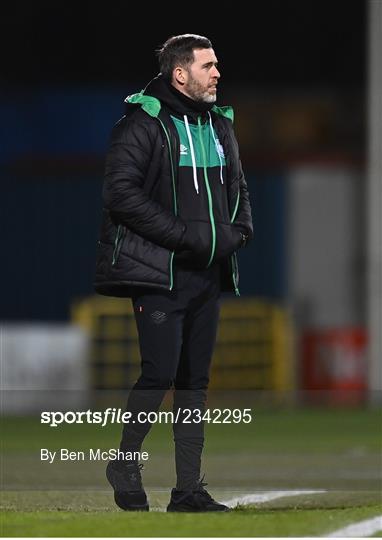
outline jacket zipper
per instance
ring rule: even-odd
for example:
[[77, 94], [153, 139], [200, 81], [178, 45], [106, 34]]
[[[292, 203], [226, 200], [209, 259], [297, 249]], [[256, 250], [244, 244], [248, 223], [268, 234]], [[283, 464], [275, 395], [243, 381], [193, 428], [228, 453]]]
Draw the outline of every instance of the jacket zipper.
[[240, 292], [238, 287], [237, 278], [238, 273], [237, 272], [238, 266], [237, 259], [237, 255], [235, 251], [231, 256], [232, 274], [232, 279], [236, 296], [240, 296]]
[[[232, 279], [236, 296], [240, 296], [240, 292], [238, 287], [237, 278], [237, 268], [238, 270], [237, 255], [235, 251], [231, 256], [232, 275]], [[233, 223], [234, 219], [235, 219], [238, 208], [240, 196], [240, 187], [238, 191], [235, 207], [231, 218], [231, 223]]]
[[126, 227], [122, 226], [123, 225], [118, 225], [114, 243], [114, 247], [112, 257], [112, 266], [113, 266], [117, 263], [119, 256], [122, 244], [126, 231]]
[[240, 187], [237, 194], [237, 197], [234, 210], [231, 219], [231, 223], [233, 223], [234, 219], [235, 219], [238, 208], [240, 195]]
[[[172, 154], [171, 143], [169, 135], [165, 126], [161, 119], [158, 116], [158, 120], [165, 134], [167, 141], [169, 149], [169, 153], [172, 179], [173, 189], [174, 212], [176, 216], [178, 212], [177, 205], [176, 192], [175, 181], [175, 177], [174, 164]], [[169, 290], [172, 290], [173, 286], [173, 261], [175, 252], [173, 251], [171, 252], [169, 270], [170, 268], [170, 279]]]
[[211, 264], [214, 256], [216, 245], [216, 230], [213, 212], [213, 207], [212, 196], [209, 183], [207, 171], [206, 160], [206, 155], [202, 135], [200, 116], [198, 116], [198, 130], [203, 159], [203, 163], [204, 177], [207, 193], [209, 206], [209, 211], [212, 233], [212, 245], [210, 258], [208, 263], [206, 267], [207, 269]]
[[[216, 231], [212, 205], [212, 197], [210, 189], [206, 167], [206, 159], [205, 150], [201, 135], [201, 128], [200, 117], [198, 117], [199, 134], [201, 145], [204, 164], [204, 176], [207, 192], [209, 204], [209, 210], [211, 222], [212, 234], [212, 246], [210, 259], [207, 265], [207, 269], [209, 267], [213, 259], [216, 243]], [[176, 216], [178, 212], [176, 195], [175, 178], [174, 165], [171, 146], [170, 138], [166, 128], [160, 118], [158, 119], [166, 137], [169, 149], [169, 153], [172, 179], [173, 189], [174, 211]], [[237, 256], [235, 251], [231, 256], [232, 276], [233, 283], [236, 295], [240, 297], [237, 281]], [[170, 260], [170, 283], [169, 290], [172, 290], [173, 286], [173, 264], [174, 252], [172, 250]], [[237, 212], [239, 202], [240, 190], [239, 189], [233, 214], [231, 218], [231, 224], [234, 220]]]

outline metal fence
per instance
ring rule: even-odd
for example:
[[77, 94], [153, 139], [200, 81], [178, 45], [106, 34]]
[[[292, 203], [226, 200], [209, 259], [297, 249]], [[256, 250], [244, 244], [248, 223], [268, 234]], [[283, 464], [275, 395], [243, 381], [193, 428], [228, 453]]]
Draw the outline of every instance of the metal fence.
[[[212, 363], [210, 388], [218, 390], [249, 389], [287, 391], [294, 389], [294, 370], [292, 349], [293, 335], [291, 319], [287, 311], [277, 304], [249, 297], [223, 300], [221, 310], [216, 347]], [[91, 382], [93, 389], [117, 390], [131, 387], [139, 375], [140, 369], [140, 355], [138, 337], [131, 300], [93, 296], [72, 305], [72, 321], [87, 329], [91, 338]]]

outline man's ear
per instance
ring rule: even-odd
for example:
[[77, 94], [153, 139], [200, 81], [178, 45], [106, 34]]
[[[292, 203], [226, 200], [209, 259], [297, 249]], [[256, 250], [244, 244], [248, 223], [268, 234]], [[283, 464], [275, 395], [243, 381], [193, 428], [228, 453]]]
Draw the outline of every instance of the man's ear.
[[180, 85], [184, 85], [186, 82], [186, 75], [185, 70], [181, 67], [176, 67], [173, 73], [175, 81]]

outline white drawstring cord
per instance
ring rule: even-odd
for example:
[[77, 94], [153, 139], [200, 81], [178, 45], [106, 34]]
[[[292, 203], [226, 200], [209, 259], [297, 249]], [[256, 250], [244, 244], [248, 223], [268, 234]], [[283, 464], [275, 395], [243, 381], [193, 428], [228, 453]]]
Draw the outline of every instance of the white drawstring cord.
[[184, 118], [186, 130], [189, 142], [190, 147], [191, 155], [193, 170], [193, 176], [195, 189], [197, 193], [198, 195], [199, 193], [199, 189], [197, 177], [197, 173], [195, 157], [194, 149], [193, 144], [192, 137], [189, 126], [187, 115], [184, 115]]
[[212, 118], [210, 112], [208, 111], [210, 127], [211, 131], [214, 141], [216, 150], [219, 158], [220, 166], [220, 176], [221, 182], [223, 185], [223, 168], [222, 161], [218, 144], [215, 135], [212, 123]]

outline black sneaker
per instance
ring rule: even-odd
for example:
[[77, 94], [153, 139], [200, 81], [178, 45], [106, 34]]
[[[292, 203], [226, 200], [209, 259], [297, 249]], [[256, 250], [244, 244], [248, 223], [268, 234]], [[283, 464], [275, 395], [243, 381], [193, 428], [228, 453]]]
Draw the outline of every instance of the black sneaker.
[[225, 512], [230, 511], [230, 508], [214, 500], [208, 492], [203, 488], [208, 483], [203, 483], [204, 475], [203, 480], [199, 481], [196, 489], [191, 491], [180, 491], [175, 488], [172, 489], [170, 502], [167, 507], [167, 512]]
[[143, 464], [138, 464], [134, 462], [130, 462], [126, 463], [122, 461], [115, 460], [109, 462], [106, 469], [106, 476], [114, 491], [114, 499], [116, 504], [122, 509], [126, 511], [149, 511], [149, 506], [147, 500], [146, 494], [143, 488], [140, 471], [143, 467]]

